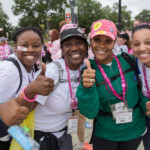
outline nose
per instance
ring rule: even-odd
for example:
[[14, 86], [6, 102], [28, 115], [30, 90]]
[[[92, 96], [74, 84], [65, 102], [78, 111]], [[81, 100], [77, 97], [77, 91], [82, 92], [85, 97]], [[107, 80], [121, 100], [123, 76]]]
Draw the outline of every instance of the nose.
[[33, 52], [34, 50], [35, 49], [31, 46], [33, 45], [29, 45], [27, 48], [27, 51]]
[[139, 51], [145, 51], [146, 49], [145, 44], [141, 43], [139, 49]]
[[77, 43], [72, 43], [72, 50], [77, 50], [78, 48]]
[[100, 48], [104, 48], [105, 46], [106, 45], [102, 42], [99, 42], [99, 46]]

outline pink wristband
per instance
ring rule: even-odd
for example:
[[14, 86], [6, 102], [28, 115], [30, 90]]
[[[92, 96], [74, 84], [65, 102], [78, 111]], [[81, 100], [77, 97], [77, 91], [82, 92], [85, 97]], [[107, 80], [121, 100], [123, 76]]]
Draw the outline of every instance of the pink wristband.
[[26, 97], [25, 92], [26, 86], [23, 90], [24, 95], [24, 99], [29, 102], [34, 102], [36, 100], [37, 96], [37, 93], [34, 98], [35, 99], [30, 99]]

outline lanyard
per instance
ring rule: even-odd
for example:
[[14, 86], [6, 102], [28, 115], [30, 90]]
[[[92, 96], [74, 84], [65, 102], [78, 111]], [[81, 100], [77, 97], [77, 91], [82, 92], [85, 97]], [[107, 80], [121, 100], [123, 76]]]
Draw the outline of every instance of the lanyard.
[[[71, 108], [72, 108], [72, 110], [75, 110], [75, 108], [77, 107], [78, 104], [78, 101], [76, 100], [76, 97], [72, 90], [71, 81], [70, 81], [70, 73], [69, 73], [69, 70], [66, 64], [66, 62], [65, 62], [65, 67], [66, 67], [67, 75], [68, 76], [68, 84], [69, 84], [70, 94], [71, 95]], [[80, 84], [80, 79], [81, 79], [81, 72], [79, 67], [79, 84]], [[65, 60], [64, 60], [65, 61]]]
[[125, 102], [125, 98], [126, 88], [126, 84], [123, 72], [121, 66], [121, 65], [118, 58], [114, 55], [113, 56], [117, 62], [117, 63], [119, 70], [121, 78], [122, 88], [123, 93], [122, 91], [123, 97], [122, 97], [116, 92], [111, 83], [105, 72], [100, 64], [96, 58], [96, 62], [98, 66], [99, 68], [99, 69], [102, 74], [103, 77], [110, 88], [113, 93], [113, 95], [114, 95], [119, 99], [123, 100], [123, 102]]
[[146, 75], [145, 65], [143, 63], [143, 69], [144, 79], [146, 87], [147, 93], [149, 99], [150, 101], [150, 90], [149, 89], [147, 80]]

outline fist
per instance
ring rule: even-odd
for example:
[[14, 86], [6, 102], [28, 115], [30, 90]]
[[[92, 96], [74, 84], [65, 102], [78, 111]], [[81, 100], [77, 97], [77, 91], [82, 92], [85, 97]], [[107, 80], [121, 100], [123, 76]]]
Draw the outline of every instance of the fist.
[[4, 123], [8, 126], [10, 126], [18, 124], [18, 125], [22, 123], [24, 119], [26, 119], [28, 113], [30, 112], [28, 108], [24, 106], [20, 106], [16, 100], [17, 99], [11, 99], [10, 101], [0, 104], [0, 111], [1, 117]]

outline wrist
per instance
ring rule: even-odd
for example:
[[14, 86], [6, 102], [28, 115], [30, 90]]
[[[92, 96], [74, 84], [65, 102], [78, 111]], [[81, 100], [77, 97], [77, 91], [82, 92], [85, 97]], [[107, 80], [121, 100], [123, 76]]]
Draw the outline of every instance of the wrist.
[[29, 90], [29, 89], [25, 87], [23, 90], [24, 96], [24, 100], [28, 101], [29, 102], [34, 102], [36, 100], [37, 96], [37, 94], [36, 94], [31, 90]]

